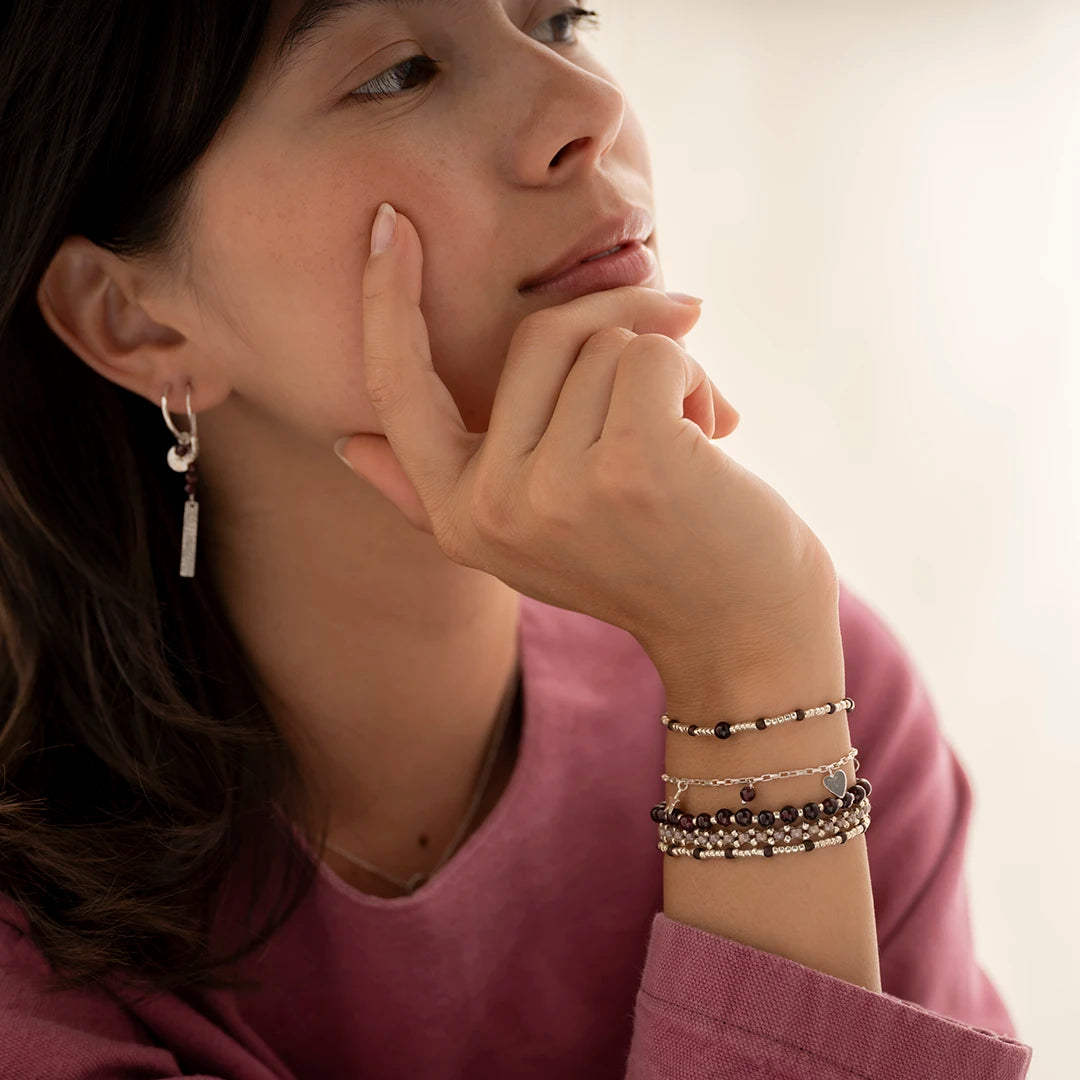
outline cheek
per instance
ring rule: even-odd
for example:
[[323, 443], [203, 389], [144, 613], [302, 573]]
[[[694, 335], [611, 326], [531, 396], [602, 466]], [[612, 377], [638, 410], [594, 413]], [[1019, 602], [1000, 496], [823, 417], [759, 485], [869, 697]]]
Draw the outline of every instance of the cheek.
[[[279, 420], [324, 442], [346, 431], [383, 431], [368, 397], [363, 364], [362, 281], [374, 208], [366, 195], [347, 199], [340, 183], [334, 191], [314, 191], [296, 183], [281, 187], [279, 175], [247, 171], [244, 198], [232, 186], [213, 201], [214, 213], [205, 217], [204, 256], [225, 316], [236, 334], [222, 346], [237, 393]], [[443, 208], [431, 194], [400, 193], [402, 208], [421, 207], [414, 219], [425, 245], [421, 301], [436, 371], [447, 386], [469, 431], [485, 431], [510, 339], [526, 309], [511, 286], [493, 281], [490, 252], [465, 222], [460, 208]], [[382, 182], [361, 177], [347, 185], [352, 193], [379, 192]], [[315, 174], [342, 174], [326, 167]], [[249, 182], [257, 174], [262, 187]]]
[[434, 368], [456, 403], [466, 429], [473, 433], [488, 430], [492, 408], [513, 333], [524, 312], [506, 302], [506, 297], [493, 298], [488, 295], [462, 295], [457, 288], [448, 288], [443, 295], [431, 290], [422, 302], [430, 340]]

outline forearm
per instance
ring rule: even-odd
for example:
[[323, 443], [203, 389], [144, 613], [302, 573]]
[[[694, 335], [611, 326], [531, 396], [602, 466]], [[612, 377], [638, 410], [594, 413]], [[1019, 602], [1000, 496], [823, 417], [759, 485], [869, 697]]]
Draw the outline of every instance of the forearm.
[[[865, 838], [861, 833], [844, 844], [772, 857], [716, 858], [664, 857], [664, 913], [671, 918], [796, 961], [874, 991], [881, 991], [875, 918]], [[847, 696], [839, 624], [823, 618], [820, 627], [774, 663], [762, 662], [750, 673], [721, 679], [704, 664], [666, 679], [668, 715], [682, 723], [712, 726], [716, 721], [741, 722], [838, 701]], [[745, 777], [826, 764], [844, 757], [852, 745], [846, 711], [738, 733], [725, 740], [674, 732], [667, 734], [666, 771], [671, 776], [708, 778]], [[753, 812], [821, 801], [829, 796], [820, 773], [758, 783], [754, 800], [746, 806]], [[691, 814], [741, 808], [740, 785], [712, 786], [691, 785], [679, 797], [679, 806]], [[850, 785], [856, 778], [853, 760], [843, 767]], [[676, 786], [666, 785], [669, 802]]]

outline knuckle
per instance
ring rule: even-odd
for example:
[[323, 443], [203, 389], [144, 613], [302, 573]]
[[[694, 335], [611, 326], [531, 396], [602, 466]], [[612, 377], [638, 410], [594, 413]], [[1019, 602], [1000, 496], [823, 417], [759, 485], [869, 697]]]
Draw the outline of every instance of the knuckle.
[[660, 333], [651, 332], [636, 335], [633, 341], [629, 342], [624, 350], [624, 354], [635, 356], [640, 353], [653, 357], [659, 353], [669, 353], [674, 356], [678, 356], [683, 352], [676, 342], [670, 337]]
[[614, 326], [603, 328], [593, 333], [586, 343], [586, 347], [592, 349], [605, 349], [613, 347], [625, 348], [629, 342], [637, 336], [627, 328], [619, 326]]
[[368, 396], [377, 410], [384, 411], [393, 409], [405, 401], [407, 394], [406, 382], [392, 365], [380, 365], [377, 376], [369, 367], [367, 383]]

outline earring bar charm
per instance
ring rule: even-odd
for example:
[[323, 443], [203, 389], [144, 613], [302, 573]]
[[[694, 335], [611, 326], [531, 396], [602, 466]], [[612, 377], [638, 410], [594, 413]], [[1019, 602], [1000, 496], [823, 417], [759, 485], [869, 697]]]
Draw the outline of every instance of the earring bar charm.
[[185, 502], [182, 529], [182, 545], [180, 569], [179, 573], [181, 577], [193, 578], [195, 573], [195, 564], [199, 503], [192, 496]]

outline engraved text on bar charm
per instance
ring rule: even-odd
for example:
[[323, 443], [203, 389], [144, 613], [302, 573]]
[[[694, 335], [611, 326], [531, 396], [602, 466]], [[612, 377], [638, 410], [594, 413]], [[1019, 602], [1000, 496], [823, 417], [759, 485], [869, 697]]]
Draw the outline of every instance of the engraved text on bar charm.
[[194, 578], [199, 503], [195, 500], [190, 499], [184, 503], [184, 512], [182, 530], [182, 545], [180, 571], [180, 576]]

